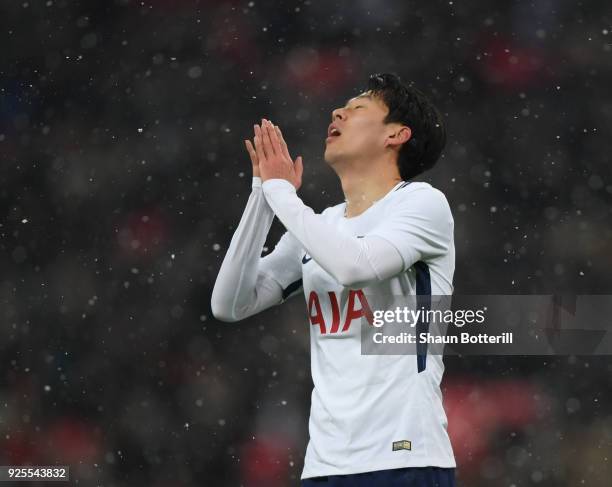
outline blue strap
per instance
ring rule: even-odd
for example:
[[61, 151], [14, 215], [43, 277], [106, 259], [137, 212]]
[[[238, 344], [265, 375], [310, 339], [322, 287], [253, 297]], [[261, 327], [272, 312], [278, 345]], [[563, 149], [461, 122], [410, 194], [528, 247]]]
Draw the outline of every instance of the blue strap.
[[[427, 313], [431, 307], [431, 282], [429, 268], [425, 262], [420, 261], [413, 264], [416, 271], [416, 300], [417, 310], [423, 309], [423, 313]], [[417, 349], [417, 366], [418, 374], [426, 369], [427, 349], [427, 343], [420, 343], [419, 337], [424, 333], [428, 333], [429, 328], [429, 324], [428, 320], [423, 320], [420, 315], [419, 319], [416, 325]]]

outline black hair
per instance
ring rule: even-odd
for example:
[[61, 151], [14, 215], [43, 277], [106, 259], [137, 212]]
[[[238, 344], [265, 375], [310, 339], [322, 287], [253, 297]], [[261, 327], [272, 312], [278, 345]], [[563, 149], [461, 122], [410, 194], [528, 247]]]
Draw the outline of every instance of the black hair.
[[371, 75], [368, 81], [368, 89], [372, 95], [382, 100], [390, 111], [385, 118], [384, 123], [400, 123], [410, 127], [412, 134], [410, 139], [400, 147], [398, 157], [398, 167], [402, 180], [409, 180], [430, 169], [435, 165], [446, 143], [446, 130], [442, 116], [429, 99], [419, 90], [402, 82], [397, 74], [391, 73], [380, 73]]

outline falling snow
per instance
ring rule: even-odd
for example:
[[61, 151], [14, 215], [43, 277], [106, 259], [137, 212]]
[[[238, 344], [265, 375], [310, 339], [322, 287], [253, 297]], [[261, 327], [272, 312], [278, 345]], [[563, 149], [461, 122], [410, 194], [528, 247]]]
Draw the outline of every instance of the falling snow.
[[[325, 135], [332, 111], [363, 89], [370, 73], [393, 69], [433, 98], [448, 127], [446, 149], [436, 167], [421, 177], [446, 195], [454, 217], [456, 294], [609, 294], [612, 271], [612, 181], [610, 159], [612, 29], [608, 2], [421, 2], [357, 0], [351, 3], [298, 1], [281, 5], [271, 2], [6, 2], [3, 6], [4, 57], [0, 85], [2, 171], [0, 237], [4, 257], [0, 290], [1, 359], [0, 418], [3, 464], [71, 464], [70, 474], [78, 485], [299, 485], [311, 397], [309, 324], [302, 295], [241, 323], [221, 323], [211, 315], [209, 294], [251, 190], [252, 166], [242, 140], [253, 137], [253, 124], [266, 117], [281, 125], [292, 156], [304, 155], [305, 174], [299, 194], [317, 213], [344, 200], [340, 185], [324, 159]], [[447, 357], [443, 388], [462, 486], [607, 486], [612, 475], [612, 365], [608, 356], [562, 356], [558, 357]], [[275, 219], [262, 252], [272, 252], [285, 227]]]

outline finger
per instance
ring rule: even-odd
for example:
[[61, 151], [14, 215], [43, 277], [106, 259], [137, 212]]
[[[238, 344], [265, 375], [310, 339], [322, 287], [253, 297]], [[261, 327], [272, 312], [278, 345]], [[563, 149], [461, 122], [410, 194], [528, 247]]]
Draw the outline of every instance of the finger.
[[302, 156], [298, 156], [295, 161], [294, 166], [296, 174], [300, 183], [301, 183], [303, 172], [303, 161]]
[[277, 133], [279, 140], [281, 148], [283, 154], [287, 159], [292, 160], [292, 159], [289, 153], [287, 145], [282, 135], [282, 133], [279, 126], [275, 124], [275, 132]]
[[245, 140], [244, 143], [245, 141], [246, 148], [249, 154], [251, 161], [253, 165], [258, 165], [258, 161], [256, 152], [254, 147], [250, 140]]
[[247, 139], [245, 140], [245, 144], [251, 160], [252, 166], [252, 173], [254, 177], [261, 177], [259, 162], [255, 149], [251, 141]]
[[263, 148], [262, 135], [262, 131], [258, 124], [254, 125], [255, 135], [254, 140], [256, 153], [259, 164], [266, 162], [265, 153]]
[[265, 154], [266, 158], [270, 158], [274, 156], [274, 149], [270, 138], [269, 129], [266, 119], [262, 119], [262, 126], [261, 124], [262, 136], [263, 150]]
[[276, 127], [272, 122], [268, 121], [268, 129], [273, 148], [277, 155], [282, 155], [283, 153], [282, 145], [281, 145], [277, 131], [275, 127]]

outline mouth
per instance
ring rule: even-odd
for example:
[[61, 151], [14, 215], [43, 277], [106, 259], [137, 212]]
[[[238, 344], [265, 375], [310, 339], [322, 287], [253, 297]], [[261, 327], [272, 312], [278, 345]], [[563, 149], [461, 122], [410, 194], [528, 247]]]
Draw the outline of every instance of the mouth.
[[335, 127], [328, 130], [328, 135], [326, 139], [326, 142], [329, 142], [341, 136], [341, 132], [336, 128]]

